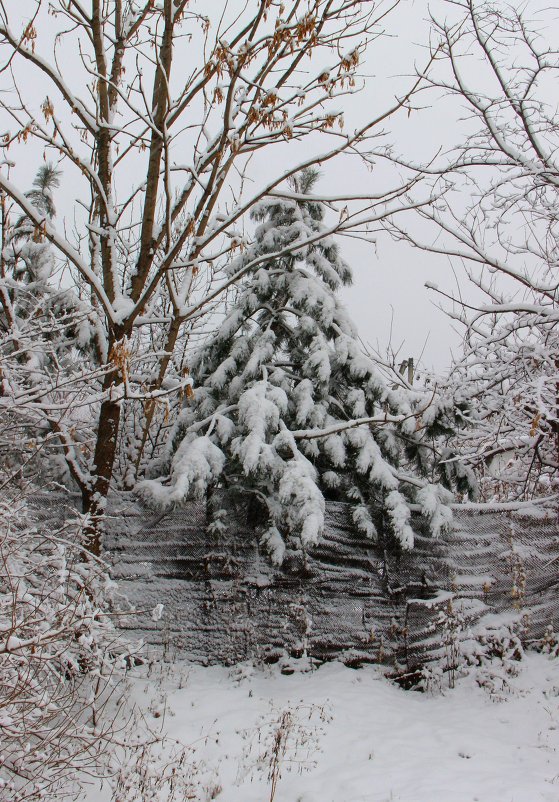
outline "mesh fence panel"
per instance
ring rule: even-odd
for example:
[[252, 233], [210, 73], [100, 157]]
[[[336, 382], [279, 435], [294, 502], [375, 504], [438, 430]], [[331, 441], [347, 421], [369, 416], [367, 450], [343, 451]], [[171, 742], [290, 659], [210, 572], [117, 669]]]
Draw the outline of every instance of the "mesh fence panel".
[[[122, 626], [130, 632], [203, 663], [232, 663], [249, 658], [275, 660], [286, 653], [296, 657], [305, 654], [321, 660], [339, 658], [349, 663], [382, 662], [407, 671], [443, 654], [446, 647], [444, 623], [449, 614], [460, 615], [460, 638], [491, 625], [496, 613], [517, 619], [525, 642], [541, 639], [547, 626], [559, 623], [559, 538], [556, 509], [521, 506], [518, 510], [498, 510], [488, 507], [456, 507], [453, 531], [438, 541], [426, 536], [420, 520], [415, 520], [416, 542], [414, 551], [392, 555], [357, 534], [351, 522], [349, 504], [328, 503], [324, 536], [320, 544], [301, 559], [275, 569], [259, 547], [242, 507], [227, 507], [227, 529], [218, 536], [208, 532], [205, 505], [190, 503], [163, 514], [150, 510], [126, 494], [115, 494], [110, 501], [104, 547], [121, 594]], [[49, 494], [36, 501], [38, 525], [53, 526], [73, 514], [75, 499], [57, 498]], [[163, 602], [164, 614], [159, 622], [152, 621], [148, 611]]]

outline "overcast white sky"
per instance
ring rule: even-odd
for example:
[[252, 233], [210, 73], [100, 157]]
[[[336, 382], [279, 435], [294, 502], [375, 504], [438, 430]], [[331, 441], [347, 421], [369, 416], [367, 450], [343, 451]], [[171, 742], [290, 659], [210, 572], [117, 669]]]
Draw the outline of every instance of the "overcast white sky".
[[[456, 286], [450, 262], [446, 258], [427, 254], [380, 235], [375, 248], [355, 243], [344, 243], [344, 252], [354, 271], [354, 286], [344, 292], [344, 296], [358, 326], [363, 340], [382, 352], [390, 346], [399, 352], [399, 358], [413, 357], [417, 360], [423, 352], [424, 365], [440, 370], [449, 366], [452, 350], [459, 352], [462, 334], [439, 307], [439, 298], [424, 286], [427, 281], [451, 288]], [[387, 21], [387, 36], [374, 45], [364, 71], [375, 76], [359, 99], [358, 103], [386, 106], [409, 86], [417, 68], [421, 68], [427, 61], [430, 32], [429, 13], [444, 13], [444, 3], [421, 0], [404, 0]], [[447, 148], [459, 140], [461, 127], [457, 120], [459, 109], [454, 101], [443, 101], [435, 94], [429, 94], [417, 102], [425, 103], [425, 109], [408, 116], [403, 112], [391, 120], [386, 129], [399, 150], [416, 160], [431, 158], [438, 148]], [[362, 189], [378, 190], [376, 173], [358, 169], [351, 177], [353, 192]], [[336, 184], [347, 180], [341, 164], [331, 167]]]

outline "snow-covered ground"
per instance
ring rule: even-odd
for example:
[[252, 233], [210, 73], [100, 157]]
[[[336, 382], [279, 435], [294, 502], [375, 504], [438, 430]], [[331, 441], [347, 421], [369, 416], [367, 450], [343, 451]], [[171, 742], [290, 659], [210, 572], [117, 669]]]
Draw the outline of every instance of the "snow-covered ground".
[[[230, 802], [270, 802], [272, 790], [271, 774], [276, 774], [275, 802], [530, 802], [559, 801], [559, 660], [527, 653], [508, 689], [501, 693], [499, 673], [486, 678], [493, 690], [479, 686], [474, 675], [459, 679], [455, 688], [424, 693], [405, 691], [386, 680], [376, 667], [354, 670], [332, 662], [312, 672], [282, 675], [277, 667], [206, 668], [183, 663], [168, 666], [159, 680], [144, 677], [133, 681], [133, 692], [153, 727], [163, 726], [168, 735], [192, 747], [179, 770], [192, 773], [194, 799]], [[111, 792], [92, 789], [87, 802], [110, 802]], [[149, 769], [160, 778], [165, 770], [152, 759]]]

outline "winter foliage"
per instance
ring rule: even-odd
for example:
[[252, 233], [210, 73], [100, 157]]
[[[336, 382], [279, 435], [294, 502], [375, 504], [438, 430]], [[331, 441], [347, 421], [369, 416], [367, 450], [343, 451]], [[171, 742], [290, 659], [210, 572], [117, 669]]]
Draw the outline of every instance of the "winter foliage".
[[453, 445], [480, 480], [482, 497], [488, 500], [528, 499], [556, 493], [559, 458], [557, 301], [559, 149], [557, 76], [559, 61], [553, 40], [556, 21], [550, 6], [537, 2], [521, 10], [516, 4], [460, 1], [452, 4], [452, 13], [434, 21], [444, 68], [432, 72], [429, 83], [459, 107], [467, 120], [467, 133], [430, 168], [434, 184], [442, 196], [439, 202], [416, 211], [414, 224], [391, 223], [392, 234], [430, 252], [448, 255], [476, 291], [451, 293], [432, 287], [446, 299], [446, 310], [464, 329], [464, 349], [452, 367], [448, 383], [449, 396], [463, 400], [471, 426]]
[[[194, 498], [206, 502], [210, 521], [203, 535], [216, 543], [227, 526], [226, 495], [243, 510], [248, 538], [257, 538], [275, 565], [300, 568], [323, 535], [326, 502], [346, 502], [354, 534], [379, 544], [385, 564], [413, 548], [418, 530], [435, 538], [452, 529], [451, 502], [537, 500], [556, 505], [559, 470], [558, 212], [559, 194], [558, 58], [549, 7], [537, 0], [532, 11], [501, 0], [442, 0], [443, 14], [431, 20], [427, 60], [386, 105], [371, 93], [356, 103], [357, 92], [371, 85], [374, 48], [399, 0], [248, 0], [243, 4], [210, 4], [195, 0], [41, 0], [0, 3], [0, 419], [0, 797], [20, 802], [46, 802], [79, 793], [85, 774], [111, 776], [115, 802], [193, 798], [200, 790], [185, 748], [178, 747], [160, 773], [154, 766], [165, 750], [156, 731], [140, 739], [119, 683], [135, 658], [113, 627], [113, 587], [102, 552], [110, 491], [138, 491], [162, 510]], [[341, 252], [342, 237], [356, 237], [370, 246], [386, 233], [465, 268], [474, 294], [442, 292], [450, 317], [463, 328], [463, 349], [443, 378], [413, 377], [367, 352], [339, 295], [353, 275]], [[388, 128], [397, 115], [413, 120], [447, 98], [462, 126], [456, 145], [437, 142], [432, 157], [396, 153]], [[520, 636], [499, 624], [470, 654], [494, 689], [500, 686], [491, 664], [500, 647], [503, 667], [522, 658]], [[38, 492], [62, 488], [79, 496], [82, 507], [59, 526], [42, 519], [31, 501]], [[448, 592], [448, 607], [439, 620], [452, 656], [468, 626]], [[361, 185], [322, 193], [333, 161], [363, 168]], [[293, 721], [288, 711], [266, 741], [266, 761], [284, 748]], [[519, 606], [527, 584], [521, 554], [514, 551], [511, 539], [512, 597]], [[426, 691], [441, 678], [437, 666], [422, 675]], [[165, 613], [160, 599], [148, 614], [156, 627]], [[541, 645], [555, 655], [558, 641], [551, 629]], [[222, 788], [204, 786], [205, 799], [216, 798]], [[311, 625], [303, 605], [292, 606]]]
[[[33, 0], [31, 18], [26, 3], [0, 7], [0, 70], [7, 84], [0, 109], [7, 122], [0, 141], [4, 271], [0, 280], [8, 287], [12, 260], [17, 284], [30, 283], [29, 313], [39, 294], [50, 299], [38, 316], [65, 327], [79, 353], [78, 367], [63, 375], [70, 357], [61, 343], [45, 357], [26, 347], [29, 370], [54, 361], [64, 350], [64, 364], [56, 365], [57, 376], [90, 419], [72, 417], [59, 398], [31, 398], [26, 409], [41, 420], [41, 438], [66, 462], [58, 480], [71, 481], [82, 495], [84, 512], [90, 513], [90, 550], [100, 554], [105, 503], [111, 487], [131, 489], [160, 454], [183, 397], [190, 393], [189, 352], [238, 280], [226, 270], [245, 243], [251, 210], [303, 168], [345, 156], [362, 160], [374, 150], [381, 124], [404, 107], [419, 87], [412, 79], [402, 97], [390, 99], [385, 107], [367, 111], [351, 133], [343, 134], [343, 100], [365, 87], [357, 72], [361, 61], [382, 32], [391, 2], [307, 0], [286, 6], [274, 0], [252, 0], [239, 10], [186, 1], [92, 3], [90, 11], [77, 0]], [[356, 199], [356, 216], [342, 218], [339, 194], [330, 202], [339, 212], [337, 229], [371, 225], [393, 207], [406, 187], [398, 177], [381, 197]], [[46, 162], [30, 194], [22, 186], [21, 165], [30, 158]], [[59, 170], [65, 171], [66, 214], [55, 220], [53, 197]], [[14, 337], [17, 321], [10, 316], [10, 289], [0, 299]]]
[[[168, 477], [142, 483], [141, 490], [163, 504], [175, 503], [221, 486], [236, 491], [261, 508], [261, 538], [276, 563], [282, 561], [286, 549], [305, 549], [318, 542], [323, 525], [325, 498], [350, 501], [355, 506], [354, 519], [357, 529], [369, 538], [378, 537], [370, 507], [385, 508], [389, 529], [404, 550], [413, 547], [410, 504], [418, 504], [435, 535], [449, 527], [451, 516], [447, 504], [451, 496], [439, 482], [431, 483], [415, 471], [410, 455], [413, 451], [424, 474], [429, 468], [422, 444], [423, 428], [429, 433], [438, 425], [450, 425], [450, 416], [443, 417], [441, 406], [433, 415], [421, 394], [391, 389], [371, 359], [365, 355], [349, 316], [335, 294], [352, 276], [325, 224], [325, 206], [310, 195], [319, 175], [308, 169], [291, 182], [291, 191], [263, 200], [251, 212], [257, 225], [253, 243], [227, 268], [230, 274], [244, 273], [218, 331], [193, 356], [189, 365], [195, 383], [194, 398], [187, 401], [173, 432]], [[425, 427], [418, 424], [423, 413], [431, 418]]]
[[83, 523], [76, 519], [59, 528], [47, 529], [36, 525], [26, 496], [5, 492], [0, 508], [0, 709], [0, 797], [17, 802], [54, 800], [76, 792], [81, 771], [95, 774], [107, 769], [107, 750], [112, 742], [119, 739], [118, 703], [113, 704], [129, 653], [113, 626], [108, 609], [109, 584], [104, 565], [91, 559], [85, 560]]

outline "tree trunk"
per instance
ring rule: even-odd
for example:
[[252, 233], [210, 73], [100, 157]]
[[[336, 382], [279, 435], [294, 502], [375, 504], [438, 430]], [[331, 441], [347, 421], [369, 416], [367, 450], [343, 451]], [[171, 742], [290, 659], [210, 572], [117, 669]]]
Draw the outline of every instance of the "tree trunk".
[[[82, 496], [83, 512], [90, 514], [90, 520], [86, 533], [86, 549], [95, 556], [99, 556], [101, 549], [103, 522], [107, 499], [111, 481], [116, 450], [121, 410], [120, 402], [108, 398], [101, 404], [96, 445], [95, 449], [93, 474], [94, 478], [92, 483]], [[110, 383], [114, 387], [114, 379]]]

